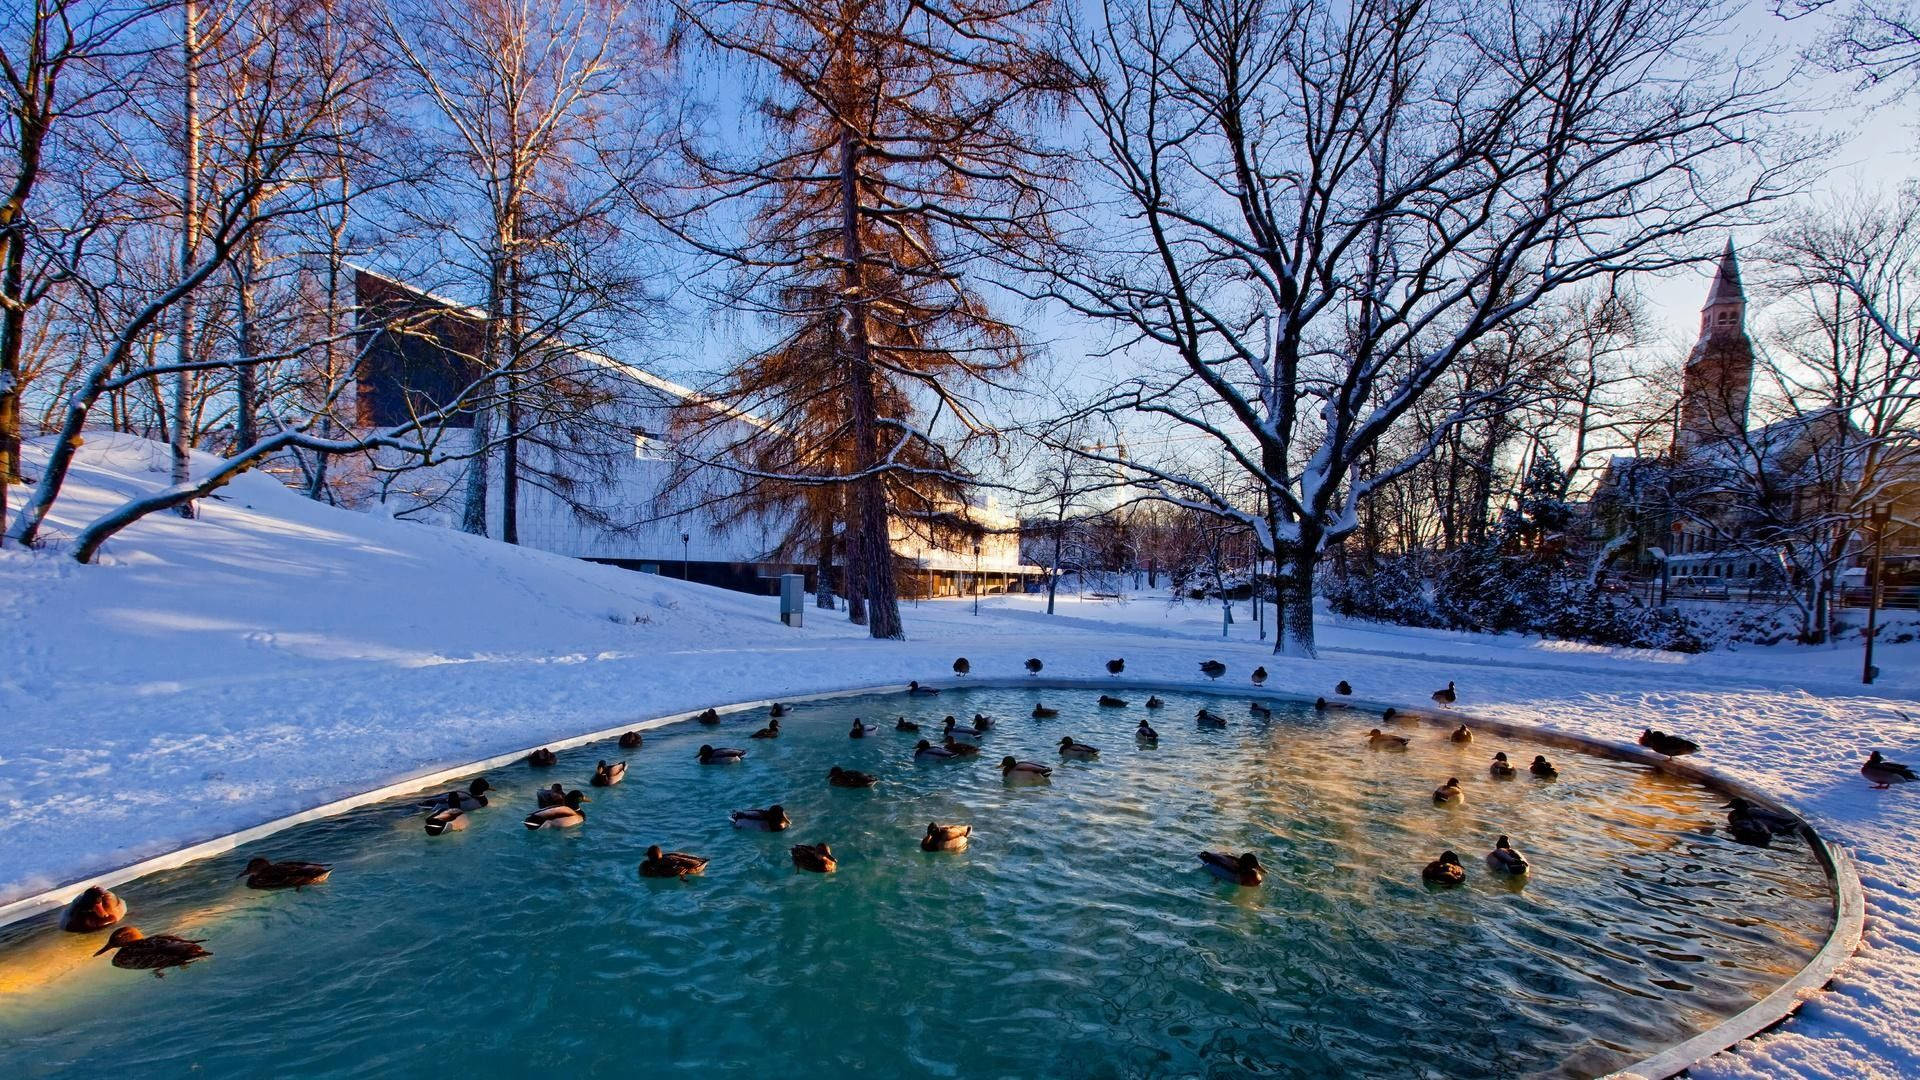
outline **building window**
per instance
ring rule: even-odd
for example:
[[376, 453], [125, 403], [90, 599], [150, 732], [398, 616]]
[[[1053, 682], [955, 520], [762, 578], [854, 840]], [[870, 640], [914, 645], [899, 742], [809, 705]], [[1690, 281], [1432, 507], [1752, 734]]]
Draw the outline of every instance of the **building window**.
[[1734, 313], [1730, 311], [1720, 311], [1717, 316], [1717, 323], [1724, 325], [1734, 323]]
[[659, 433], [636, 427], [631, 429], [634, 447], [635, 460], [662, 460], [665, 456], [665, 445]]

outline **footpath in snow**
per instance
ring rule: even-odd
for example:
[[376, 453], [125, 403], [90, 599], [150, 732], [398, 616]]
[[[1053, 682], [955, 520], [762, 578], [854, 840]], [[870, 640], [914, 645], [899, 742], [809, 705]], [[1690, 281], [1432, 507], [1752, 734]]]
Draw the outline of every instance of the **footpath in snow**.
[[[425, 772], [643, 718], [724, 702], [947, 677], [954, 656], [968, 655], [977, 676], [1017, 676], [1027, 655], [1044, 657], [1048, 675], [1097, 677], [1106, 658], [1125, 656], [1129, 680], [1194, 682], [1200, 659], [1221, 658], [1236, 678], [1264, 663], [1270, 692], [1316, 696], [1344, 677], [1366, 698], [1417, 706], [1450, 678], [1459, 684], [1462, 710], [1629, 742], [1644, 725], [1680, 731], [1704, 743], [1700, 763], [1749, 779], [1804, 812], [1854, 855], [1868, 892], [1867, 944], [1836, 981], [1783, 1027], [1693, 1072], [1708, 1077], [1895, 1077], [1920, 1075], [1920, 790], [1870, 791], [1856, 770], [1870, 748], [1912, 762], [1920, 751], [1920, 643], [1881, 650], [1882, 683], [1862, 693], [1856, 650], [1780, 647], [1685, 657], [1325, 621], [1318, 662], [1273, 658], [1243, 619], [1222, 642], [1218, 606], [1149, 599], [1101, 602], [1065, 597], [1051, 617], [1038, 597], [989, 597], [976, 617], [969, 602], [908, 606], [908, 642], [872, 642], [834, 613], [811, 610], [803, 630], [780, 626], [773, 601], [580, 562], [306, 502], [265, 476], [244, 476], [203, 506], [198, 521], [155, 516], [116, 538], [99, 567], [80, 567], [56, 552], [0, 553], [0, 902]], [[164, 482], [162, 447], [106, 437], [88, 447], [52, 523], [66, 533], [124, 496]]]

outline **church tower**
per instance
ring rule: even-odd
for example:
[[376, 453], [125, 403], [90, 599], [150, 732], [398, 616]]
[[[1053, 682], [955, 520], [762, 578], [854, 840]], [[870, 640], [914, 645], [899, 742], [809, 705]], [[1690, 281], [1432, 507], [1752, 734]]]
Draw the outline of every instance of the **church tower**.
[[1744, 326], [1745, 300], [1733, 245], [1729, 238], [1702, 312], [1700, 335], [1686, 366], [1674, 449], [1682, 451], [1740, 433], [1746, 429], [1755, 353]]

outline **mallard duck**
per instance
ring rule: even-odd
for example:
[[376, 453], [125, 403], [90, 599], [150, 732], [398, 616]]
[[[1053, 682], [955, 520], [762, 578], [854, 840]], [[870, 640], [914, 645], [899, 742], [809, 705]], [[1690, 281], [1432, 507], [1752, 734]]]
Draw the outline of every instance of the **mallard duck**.
[[876, 734], [881, 730], [877, 725], [864, 724], [860, 718], [856, 717], [852, 721], [848, 737], [857, 739]]
[[1025, 667], [1031, 676], [1037, 676], [1043, 669], [1044, 665], [1041, 659], [1032, 656], [1025, 661]]
[[697, 759], [701, 764], [714, 765], [736, 764], [742, 761], [746, 755], [746, 751], [738, 748], [722, 747], [718, 748], [704, 744], [699, 748]]
[[1227, 672], [1227, 665], [1216, 660], [1210, 659], [1199, 664], [1200, 671], [1211, 680], [1216, 680]]
[[297, 861], [276, 862], [256, 856], [249, 861], [239, 877], [245, 877], [247, 887], [260, 890], [292, 888], [297, 890], [326, 881], [331, 873], [331, 865]]
[[1099, 750], [1092, 746], [1076, 742], [1071, 736], [1061, 738], [1059, 745], [1059, 753], [1061, 757], [1084, 760], [1093, 758], [1098, 756]]
[[1728, 824], [1728, 830], [1737, 842], [1748, 845], [1765, 847], [1770, 845], [1774, 835], [1772, 830], [1765, 825], [1753, 819], [1744, 817], [1731, 817]]
[[1202, 706], [1196, 713], [1196, 722], [1198, 726], [1209, 728], [1224, 728], [1228, 725], [1226, 719]]
[[557, 761], [557, 756], [549, 748], [540, 748], [530, 753], [527, 758], [528, 765], [535, 767], [553, 767]]
[[982, 733], [990, 731], [995, 723], [993, 718], [977, 711], [972, 720], [972, 725], [974, 729]]
[[971, 831], [971, 825], [943, 825], [936, 823], [930, 823], [920, 843], [922, 850], [931, 852], [936, 851], [956, 851], [964, 849], [968, 844]]
[[107, 942], [93, 955], [97, 956], [112, 950], [117, 950], [111, 961], [113, 966], [124, 969], [151, 970], [157, 979], [163, 976], [165, 968], [182, 967], [213, 954], [201, 947], [205, 939], [187, 939], [171, 935], [144, 936], [136, 927], [129, 925], [117, 928]]
[[451, 808], [471, 811], [488, 805], [487, 791], [493, 790], [486, 777], [474, 779], [465, 790], [458, 789], [452, 790], [433, 797], [420, 805], [424, 808]]
[[929, 740], [923, 738], [917, 743], [914, 756], [918, 760], [945, 760], [957, 757], [956, 753], [945, 746], [933, 746]]
[[618, 740], [619, 748], [628, 750], [640, 748], [643, 743], [643, 737], [640, 731], [629, 731], [622, 734]]
[[1701, 748], [1693, 741], [1677, 736], [1668, 734], [1655, 729], [1646, 728], [1637, 741], [1639, 745], [1671, 758], [1696, 753]]
[[1150, 696], [1145, 703], [1145, 707], [1149, 709], [1159, 709], [1165, 707], [1165, 701], [1155, 696]]
[[1871, 751], [1869, 758], [1861, 767], [1860, 772], [1877, 789], [1888, 789], [1891, 785], [1912, 782], [1920, 779], [1911, 767], [1885, 759], [1879, 750]]
[[1153, 744], [1158, 742], [1158, 732], [1150, 726], [1144, 717], [1139, 723], [1135, 734], [1137, 742]]
[[590, 782], [591, 786], [600, 787], [609, 787], [621, 783], [624, 779], [628, 767], [626, 762], [620, 761], [609, 763], [605, 761], [599, 761]]
[[1517, 770], [1508, 760], [1507, 755], [1503, 752], [1497, 752], [1494, 757], [1489, 767], [1489, 773], [1494, 779], [1509, 780], [1515, 778]]
[[875, 786], [879, 780], [875, 776], [858, 770], [844, 769], [836, 765], [831, 767], [828, 777], [831, 786], [847, 788], [866, 788]]
[[1386, 722], [1392, 722], [1398, 714], [1397, 710], [1392, 707], [1386, 707], [1382, 713], [1382, 720]]
[[1021, 761], [1011, 756], [1003, 757], [1001, 768], [1004, 779], [1010, 783], [1019, 783], [1036, 784], [1049, 782], [1052, 771], [1050, 767], [1027, 761]]
[[556, 782], [549, 787], [536, 790], [536, 799], [537, 807], [542, 809], [565, 804], [567, 793], [562, 784]]
[[107, 889], [97, 886], [90, 886], [71, 901], [62, 914], [60, 925], [62, 930], [79, 933], [93, 932], [106, 928], [124, 917], [127, 909], [123, 900]]
[[900, 732], [917, 733], [921, 731], [921, 727], [918, 723], [910, 721], [903, 717], [897, 718], [894, 730]]
[[1558, 777], [1558, 770], [1542, 755], [1536, 755], [1528, 770], [1535, 777], [1546, 779], [1554, 779]]
[[1326, 710], [1329, 706], [1328, 700], [1323, 697], [1317, 697], [1315, 703], [1315, 708], [1322, 711]]
[[944, 740], [944, 748], [957, 756], [964, 756], [977, 755], [980, 751], [979, 747], [966, 743], [961, 742], [950, 735], [945, 735]]
[[790, 855], [795, 866], [802, 870], [818, 873], [831, 873], [837, 871], [837, 860], [826, 842], [815, 845], [796, 844], [790, 848]]
[[1237, 856], [1227, 852], [1201, 851], [1198, 857], [1207, 871], [1217, 878], [1239, 885], [1249, 887], [1260, 885], [1264, 879], [1264, 872], [1254, 852], [1247, 852]]
[[1265, 719], [1272, 717], [1272, 709], [1260, 702], [1255, 701], [1249, 703], [1249, 712], [1253, 717]]
[[1251, 677], [1252, 683], [1256, 686], [1262, 686], [1268, 677], [1268, 673], [1262, 665], [1253, 670]]
[[948, 737], [959, 737], [976, 740], [984, 736], [985, 732], [975, 727], [959, 727], [956, 718], [947, 715], [943, 722], [943, 734]]
[[783, 717], [792, 711], [791, 707], [779, 702], [774, 702], [769, 709], [769, 718], [776, 719]]
[[1108, 673], [1113, 676], [1118, 676], [1124, 671], [1125, 663], [1124, 659], [1117, 658], [1107, 661], [1105, 666]]
[[1036, 704], [1031, 713], [1032, 718], [1037, 719], [1046, 719], [1057, 718], [1060, 712], [1056, 709], [1047, 707], [1041, 704]]
[[1343, 679], [1336, 684], [1335, 693], [1342, 696], [1350, 696], [1352, 693], [1352, 687], [1347, 681]]
[[908, 688], [909, 694], [926, 696], [937, 695], [940, 691], [936, 688], [923, 686], [916, 681], [910, 681]]
[[1456, 886], [1464, 882], [1465, 878], [1464, 868], [1455, 852], [1448, 850], [1442, 853], [1439, 858], [1426, 865], [1422, 872], [1422, 880], [1430, 884], [1444, 886]]
[[1098, 706], [1105, 708], [1123, 708], [1128, 707], [1129, 703], [1127, 700], [1104, 694], [1098, 698]]
[[1467, 744], [1473, 742], [1473, 734], [1465, 723], [1461, 723], [1450, 735], [1450, 741], [1457, 744]]
[[777, 804], [762, 809], [733, 810], [729, 816], [733, 828], [763, 831], [782, 831], [790, 827], [792, 823], [781, 805]]
[[1445, 688], [1434, 691], [1431, 696], [1433, 701], [1442, 706], [1449, 706], [1455, 703], [1457, 697], [1454, 682], [1450, 680]]
[[575, 790], [566, 793], [561, 804], [543, 807], [528, 815], [522, 822], [529, 830], [575, 827], [584, 823], [585, 815], [580, 805], [587, 801], [580, 791]]
[[639, 873], [642, 877], [663, 879], [680, 878], [701, 874], [709, 863], [709, 859], [683, 852], [666, 852], [657, 844], [647, 848], [646, 858], [639, 866]]
[[1436, 804], [1447, 805], [1462, 805], [1465, 801], [1464, 792], [1457, 778], [1450, 778], [1447, 782], [1435, 790], [1433, 794], [1433, 800]]
[[1409, 739], [1405, 737], [1385, 734], [1378, 728], [1372, 728], [1368, 734], [1369, 748], [1375, 750], [1404, 751], [1409, 746]]
[[463, 831], [468, 827], [467, 811], [457, 808], [444, 806], [430, 812], [424, 820], [424, 831], [431, 837], [454, 831]]
[[1765, 809], [1742, 797], [1734, 796], [1723, 806], [1729, 810], [1728, 817], [1730, 824], [1736, 819], [1745, 819], [1760, 825], [1776, 835], [1792, 835], [1800, 829], [1802, 823], [1794, 816]]
[[1486, 863], [1492, 872], [1514, 876], [1528, 874], [1530, 868], [1529, 863], [1521, 853], [1511, 847], [1508, 836], [1502, 834], [1497, 840], [1495, 846], [1486, 856]]
[[704, 725], [712, 726], [717, 725], [721, 722], [720, 716], [716, 709], [710, 707], [699, 714], [697, 717], [698, 722]]
[[779, 719], [769, 719], [767, 725], [753, 733], [749, 738], [756, 739], [771, 739], [778, 738], [781, 732]]
[[959, 657], [953, 663], [952, 668], [957, 677], [964, 677], [970, 673], [970, 662], [964, 657]]

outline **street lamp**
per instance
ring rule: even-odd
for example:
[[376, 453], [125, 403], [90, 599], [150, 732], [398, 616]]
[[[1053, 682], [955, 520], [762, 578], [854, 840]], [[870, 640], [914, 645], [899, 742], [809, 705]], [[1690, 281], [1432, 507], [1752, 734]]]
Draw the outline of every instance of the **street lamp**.
[[1869, 599], [1869, 611], [1865, 639], [1862, 684], [1873, 684], [1878, 672], [1873, 663], [1873, 650], [1877, 629], [1877, 614], [1881, 593], [1882, 560], [1885, 534], [1892, 515], [1892, 507], [1888, 506], [1869, 509], [1869, 520], [1874, 532], [1874, 547], [1868, 581]]
[[975, 561], [974, 575], [974, 609], [973, 614], [977, 617], [979, 613], [980, 593], [980, 567], [981, 543], [976, 539], [973, 544], [973, 553]]
[[690, 533], [684, 532], [680, 535], [683, 543], [683, 581], [690, 580], [689, 572], [690, 556]]

